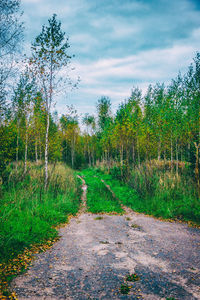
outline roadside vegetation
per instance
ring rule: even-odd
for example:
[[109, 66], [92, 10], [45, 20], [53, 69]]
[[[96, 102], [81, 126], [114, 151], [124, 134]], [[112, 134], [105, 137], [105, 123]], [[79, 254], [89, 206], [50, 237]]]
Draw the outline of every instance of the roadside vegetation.
[[[192, 222], [200, 225], [200, 205], [195, 180], [192, 179], [190, 166], [186, 164], [180, 165], [179, 175], [176, 174], [176, 170], [172, 170], [169, 162], [153, 160], [142, 164], [138, 167], [129, 171], [129, 175], [125, 169], [121, 175], [121, 168], [116, 166], [109, 169], [102, 164], [99, 168], [86, 170], [82, 174], [88, 174], [90, 179], [94, 175], [96, 181], [103, 179], [107, 185], [109, 185], [118, 200], [118, 202], [136, 211], [166, 219], [172, 219]], [[94, 191], [94, 197], [97, 197]]]
[[1, 187], [1, 196], [0, 209], [1, 213], [0, 226], [0, 263], [4, 262], [14, 257], [25, 248], [36, 243], [40, 243], [59, 236], [55, 227], [59, 224], [67, 222], [68, 216], [77, 212], [80, 204], [80, 188], [72, 170], [62, 164], [50, 165], [50, 177], [47, 190], [44, 189], [44, 177], [42, 164], [37, 164], [29, 163], [27, 169], [27, 173], [23, 174], [23, 164], [16, 166], [16, 164], [10, 164], [7, 168], [4, 174], [4, 183]]

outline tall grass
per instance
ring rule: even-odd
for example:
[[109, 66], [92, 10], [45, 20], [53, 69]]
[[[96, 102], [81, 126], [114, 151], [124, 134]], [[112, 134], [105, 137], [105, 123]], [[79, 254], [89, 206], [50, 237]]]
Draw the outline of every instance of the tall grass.
[[58, 234], [54, 226], [67, 221], [68, 214], [75, 214], [79, 208], [80, 200], [80, 189], [78, 186], [77, 181], [72, 170], [61, 164], [54, 165], [50, 165], [49, 171], [50, 177], [49, 183], [47, 191], [44, 190], [44, 181], [43, 166], [29, 163], [27, 172], [24, 176], [23, 169], [23, 164], [19, 164], [17, 168], [14, 164], [9, 165], [4, 175], [4, 183], [1, 188], [0, 211], [1, 216], [0, 223], [0, 261], [3, 262], [15, 256], [26, 247], [28, 247], [33, 244], [42, 242], [46, 240], [55, 238]]
[[178, 219], [188, 221], [192, 221], [200, 225], [200, 201], [196, 184], [190, 166], [183, 162], [179, 162], [178, 167], [178, 175], [172, 163], [168, 161], [160, 161], [154, 160], [145, 162], [140, 165], [128, 170], [128, 173], [126, 170], [122, 172], [120, 168], [116, 165], [109, 169], [101, 166], [101, 169], [97, 169], [101, 172], [101, 176], [109, 184], [117, 197], [121, 200], [123, 204], [129, 206], [135, 211], [142, 212], [153, 215], [157, 217]]

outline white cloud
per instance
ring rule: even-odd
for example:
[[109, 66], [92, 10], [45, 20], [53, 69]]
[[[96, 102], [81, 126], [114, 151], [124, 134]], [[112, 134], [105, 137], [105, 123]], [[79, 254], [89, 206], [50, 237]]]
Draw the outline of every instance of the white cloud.
[[92, 84], [97, 83], [103, 79], [110, 79], [114, 80], [118, 78], [125, 79], [134, 79], [139, 81], [152, 80], [152, 81], [159, 80], [161, 81], [173, 76], [178, 72], [179, 68], [188, 66], [191, 61], [191, 56], [193, 56], [195, 50], [192, 45], [174, 45], [173, 47], [165, 49], [156, 49], [145, 51], [140, 52], [139, 54], [121, 58], [100, 59], [100, 60], [90, 63], [80, 64], [82, 63], [75, 63], [76, 72], [80, 73], [83, 83], [88, 84]]
[[127, 56], [120, 58], [113, 58], [101, 59], [85, 63], [75, 62], [75, 73], [81, 76], [81, 83], [79, 89], [71, 97], [71, 99], [77, 101], [78, 106], [85, 112], [85, 108], [82, 106], [81, 101], [90, 101], [91, 105], [102, 95], [110, 96], [115, 108], [115, 110], [121, 101], [130, 96], [132, 86], [135, 85], [142, 89], [144, 94], [149, 84], [154, 84], [157, 82], [163, 82], [168, 83], [173, 78], [175, 78], [180, 70], [185, 72], [192, 61], [196, 51], [200, 48], [200, 28], [195, 30], [187, 40], [182, 41], [182, 43], [176, 43], [170, 47], [163, 49], [155, 49], [142, 51], [135, 55]]

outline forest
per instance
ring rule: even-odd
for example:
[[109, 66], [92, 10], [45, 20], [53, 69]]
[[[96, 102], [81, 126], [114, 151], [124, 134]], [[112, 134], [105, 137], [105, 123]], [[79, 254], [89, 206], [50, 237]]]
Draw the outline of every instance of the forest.
[[[49, 240], [54, 240], [57, 236], [56, 225], [66, 222], [66, 216], [77, 213], [80, 203], [81, 184], [76, 175], [83, 174], [87, 183], [94, 186], [93, 191], [88, 190], [88, 205], [92, 212], [111, 211], [121, 212], [120, 206], [115, 203], [109, 209], [107, 205], [94, 203], [95, 191], [99, 189], [100, 194], [105, 192], [95, 178], [101, 175], [110, 185], [118, 198], [126, 205], [136, 211], [159, 217], [200, 224], [200, 176], [199, 162], [200, 140], [200, 52], [194, 53], [194, 58], [185, 74], [179, 73], [169, 84], [159, 83], [149, 86], [145, 94], [137, 87], [133, 87], [129, 98], [122, 100], [115, 113], [112, 109], [112, 102], [110, 98], [101, 94], [96, 104], [96, 115], [87, 114], [83, 117], [78, 116], [75, 106], [66, 106], [66, 111], [59, 115], [54, 108], [55, 98], [59, 100], [59, 91], [78, 86], [78, 79], [74, 84], [69, 77], [63, 78], [63, 72], [68, 69], [73, 58], [68, 54], [69, 42], [61, 28], [61, 24], [54, 14], [31, 45], [31, 57], [24, 57], [17, 73], [13, 66], [13, 58], [23, 30], [22, 24], [13, 17], [19, 12], [18, 2], [13, 1], [13, 8], [0, 7], [5, 16], [9, 15], [15, 33], [13, 43], [8, 42], [11, 32], [0, 32], [1, 45], [0, 52], [0, 202], [1, 213], [0, 230], [0, 260], [4, 262], [17, 257], [26, 247]], [[6, 271], [2, 280], [11, 280]]]

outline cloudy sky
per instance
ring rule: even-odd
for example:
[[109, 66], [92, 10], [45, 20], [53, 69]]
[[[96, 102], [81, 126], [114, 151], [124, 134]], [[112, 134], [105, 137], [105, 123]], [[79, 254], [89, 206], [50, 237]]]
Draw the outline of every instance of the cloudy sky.
[[200, 50], [200, 0], [99, 0], [21, 0], [25, 25], [25, 49], [29, 49], [31, 43], [40, 32], [43, 24], [47, 24], [47, 20], [55, 13], [62, 23], [62, 27], [69, 38], [70, 48], [70, 53], [76, 55], [71, 64], [75, 67], [73, 77], [79, 75], [81, 79], [78, 90], [68, 93], [68, 96], [60, 98], [57, 104], [57, 109], [60, 113], [65, 111], [66, 104], [72, 104], [83, 114], [87, 112], [91, 113], [95, 112], [95, 104], [102, 95], [110, 96], [115, 110], [122, 100], [129, 97], [133, 86], [139, 86], [144, 92], [149, 83], [164, 82], [168, 83], [180, 71], [185, 72], [196, 52]]

